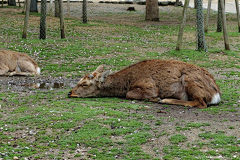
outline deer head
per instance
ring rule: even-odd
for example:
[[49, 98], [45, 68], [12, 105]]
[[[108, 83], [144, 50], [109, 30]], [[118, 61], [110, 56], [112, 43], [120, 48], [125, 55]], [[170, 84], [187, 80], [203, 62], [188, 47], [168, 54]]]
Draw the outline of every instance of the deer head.
[[104, 73], [104, 65], [99, 65], [96, 70], [91, 74], [86, 74], [78, 83], [68, 94], [68, 97], [92, 97], [97, 96], [100, 92], [101, 84], [104, 83], [104, 82], [108, 76], [110, 72], [109, 71], [105, 71]]

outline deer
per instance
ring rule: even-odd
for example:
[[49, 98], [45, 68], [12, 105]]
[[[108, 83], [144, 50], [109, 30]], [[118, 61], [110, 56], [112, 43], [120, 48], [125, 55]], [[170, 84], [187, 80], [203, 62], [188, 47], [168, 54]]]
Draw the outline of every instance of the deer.
[[172, 105], [177, 105], [189, 107], [204, 108], [208, 107], [210, 105], [216, 105], [221, 101], [220, 90], [219, 86], [216, 83], [213, 76], [204, 68], [185, 62], [174, 60], [168, 60], [155, 59], [151, 60], [144, 60], [129, 66], [115, 73], [111, 73], [110, 70], [104, 71], [104, 65], [99, 65], [94, 72], [90, 74], [86, 74], [68, 94], [69, 98], [76, 97], [80, 98], [91, 97], [122, 97], [131, 100], [146, 100], [152, 102], [167, 104]]
[[4, 50], [0, 51], [0, 75], [5, 75], [12, 76], [16, 75], [25, 76], [29, 76], [34, 75], [39, 76], [41, 71], [40, 68], [35, 60], [34, 60], [27, 54], [14, 51], [13, 51]]

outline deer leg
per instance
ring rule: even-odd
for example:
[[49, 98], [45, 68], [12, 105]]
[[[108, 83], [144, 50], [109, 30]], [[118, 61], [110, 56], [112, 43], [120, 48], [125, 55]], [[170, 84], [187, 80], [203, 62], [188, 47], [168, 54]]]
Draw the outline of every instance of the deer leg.
[[128, 92], [127, 91], [126, 98], [129, 99], [135, 99], [139, 100], [143, 99], [143, 97], [142, 90], [140, 88], [136, 88], [132, 90]]
[[24, 72], [14, 71], [10, 73], [9, 72], [9, 76], [19, 75], [20, 76], [30, 76], [35, 74], [31, 72]]
[[135, 88], [137, 89], [132, 90], [128, 92], [127, 91], [126, 98], [129, 99], [143, 100], [147, 100], [153, 102], [159, 102], [161, 99], [158, 97], [151, 97], [150, 98], [149, 93], [147, 93], [140, 88]]
[[199, 100], [189, 101], [180, 100], [176, 99], [162, 99], [164, 100], [160, 100], [159, 103], [167, 104], [180, 105], [188, 107], [193, 107], [202, 108], [206, 108], [207, 106], [205, 102], [204, 103], [203, 99]]
[[[19, 74], [23, 75], [27, 75], [28, 72], [30, 76], [31, 75], [37, 75], [39, 74], [35, 65], [30, 60], [22, 58], [23, 59], [18, 59], [17, 64], [16, 71], [22, 72], [24, 72]], [[27, 73], [24, 73], [25, 72]]]
[[6, 75], [6, 74], [9, 70], [9, 68], [5, 65], [0, 65], [0, 75]]
[[127, 91], [126, 98], [129, 99], [146, 100], [153, 102], [159, 102], [160, 98], [159, 99], [157, 89], [153, 80], [149, 78], [145, 78], [147, 79], [141, 79], [135, 83], [132, 87], [132, 91], [131, 89], [128, 93]]
[[187, 95], [194, 101], [189, 101], [174, 99], [164, 99], [160, 101], [159, 102], [159, 103], [172, 104], [177, 105], [181, 105], [189, 107], [206, 108], [207, 106], [203, 99], [204, 99], [204, 93], [203, 89], [199, 87], [196, 83], [190, 81], [185, 88]]
[[8, 75], [11, 76], [18, 75], [23, 76], [27, 76], [36, 75], [37, 72], [36, 71], [35, 67], [32, 63], [28, 61], [23, 59], [19, 59], [17, 62], [17, 67], [16, 65], [15, 71], [12, 72]]

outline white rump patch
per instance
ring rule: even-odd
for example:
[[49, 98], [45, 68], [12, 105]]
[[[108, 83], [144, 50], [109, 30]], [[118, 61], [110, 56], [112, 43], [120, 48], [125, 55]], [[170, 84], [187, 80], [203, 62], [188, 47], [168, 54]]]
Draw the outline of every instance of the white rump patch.
[[38, 66], [37, 68], [37, 72], [40, 76], [41, 70]]
[[208, 104], [218, 104], [221, 100], [220, 94], [218, 93], [216, 93], [212, 98], [211, 102]]

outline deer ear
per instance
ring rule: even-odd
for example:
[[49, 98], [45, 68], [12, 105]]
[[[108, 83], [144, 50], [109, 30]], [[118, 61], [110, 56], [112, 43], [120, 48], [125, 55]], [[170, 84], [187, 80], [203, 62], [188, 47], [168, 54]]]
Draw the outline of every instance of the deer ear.
[[103, 64], [97, 67], [97, 69], [92, 73], [96, 73], [94, 72], [98, 73], [102, 73], [104, 70], [104, 65]]
[[108, 71], [103, 72], [100, 79], [99, 80], [100, 82], [104, 82], [106, 78], [107, 78], [110, 73], [109, 69]]

